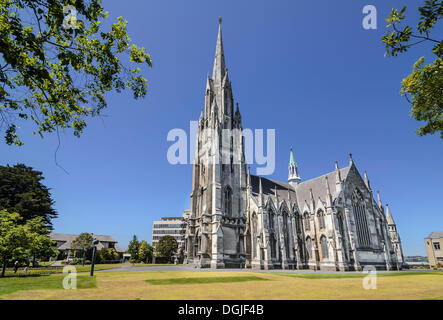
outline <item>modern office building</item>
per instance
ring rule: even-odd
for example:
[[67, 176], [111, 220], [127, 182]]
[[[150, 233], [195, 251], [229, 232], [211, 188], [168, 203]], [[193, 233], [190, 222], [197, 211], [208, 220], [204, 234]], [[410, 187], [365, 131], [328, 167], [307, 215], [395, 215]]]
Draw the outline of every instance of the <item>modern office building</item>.
[[433, 232], [426, 238], [425, 239], [425, 244], [427, 252], [429, 264], [431, 268], [435, 266], [439, 263], [443, 266], [443, 232]]
[[183, 244], [185, 231], [186, 229], [186, 225], [184, 217], [164, 217], [159, 221], [154, 221], [152, 231], [152, 240], [151, 245], [156, 246], [159, 240], [164, 236], [169, 235], [174, 237], [177, 241], [180, 248]]

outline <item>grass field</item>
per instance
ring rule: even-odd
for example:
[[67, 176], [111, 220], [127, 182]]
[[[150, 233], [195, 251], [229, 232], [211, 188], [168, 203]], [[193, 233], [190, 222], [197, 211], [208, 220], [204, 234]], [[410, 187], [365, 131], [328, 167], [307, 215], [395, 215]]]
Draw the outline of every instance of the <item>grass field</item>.
[[189, 300], [207, 299], [211, 300], [222, 299], [363, 299], [379, 299], [383, 300], [394, 299], [443, 299], [443, 272], [424, 273], [426, 272], [379, 274], [377, 278], [377, 290], [365, 290], [362, 285], [364, 274], [278, 273], [228, 272], [172, 271], [136, 271], [134, 272], [97, 272], [94, 278], [90, 278], [85, 274], [79, 274], [78, 279], [78, 290], [67, 290], [61, 289], [64, 275], [59, 274], [41, 277], [17, 278], [10, 278], [0, 279], [0, 299], [123, 299], [127, 300], [144, 299], [166, 299]]
[[[44, 274], [42, 275], [52, 274], [63, 273], [63, 266], [51, 267], [53, 266], [42, 266], [44, 267], [29, 268], [27, 275], [39, 275]], [[96, 264], [94, 268], [95, 271], [110, 269], [125, 267], [133, 266], [137, 267], [160, 266], [164, 266], [167, 264], [150, 264], [139, 263], [135, 264]], [[24, 276], [24, 269], [22, 266], [15, 274], [12, 267], [6, 270], [6, 276]], [[79, 265], [75, 265], [77, 272], [90, 272], [91, 265], [84, 265], [86, 266]]]

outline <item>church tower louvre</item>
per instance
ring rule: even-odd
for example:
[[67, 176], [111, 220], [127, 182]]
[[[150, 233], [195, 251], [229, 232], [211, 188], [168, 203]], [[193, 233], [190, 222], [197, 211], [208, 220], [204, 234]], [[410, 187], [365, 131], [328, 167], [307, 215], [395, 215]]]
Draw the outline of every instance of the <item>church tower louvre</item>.
[[241, 116], [238, 105], [234, 114], [234, 100], [225, 60], [220, 17], [212, 77], [207, 76], [205, 94], [205, 106], [200, 115], [196, 143], [196, 148], [193, 167], [193, 183], [191, 195], [191, 212], [185, 236], [185, 263], [192, 264], [204, 268], [218, 268], [239, 267], [243, 265], [245, 260], [243, 233], [245, 228], [246, 214], [246, 169], [242, 131]]

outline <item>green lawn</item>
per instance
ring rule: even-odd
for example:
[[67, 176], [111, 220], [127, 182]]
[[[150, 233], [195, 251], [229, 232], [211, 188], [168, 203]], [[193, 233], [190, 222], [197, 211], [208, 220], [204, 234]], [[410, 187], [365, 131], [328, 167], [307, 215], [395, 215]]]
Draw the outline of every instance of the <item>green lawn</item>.
[[153, 285], [167, 285], [188, 284], [197, 284], [220, 283], [235, 282], [258, 281], [265, 281], [270, 279], [267, 279], [255, 276], [237, 276], [235, 277], [205, 277], [179, 278], [157, 279], [150, 279], [145, 281]]
[[[35, 267], [37, 268], [30, 267], [28, 270], [27, 275], [39, 275], [58, 274], [63, 273], [64, 266], [57, 266], [55, 267], [51, 266], [46, 267]], [[96, 264], [93, 270], [101, 270], [124, 267], [129, 265], [117, 264]], [[21, 267], [15, 274], [12, 267], [6, 270], [6, 276], [25, 276], [23, 267]], [[84, 265], [86, 266], [79, 265], [75, 265], [77, 272], [90, 272], [91, 265]]]
[[97, 272], [94, 278], [90, 278], [87, 273], [78, 274], [77, 285], [80, 290], [66, 290], [62, 289], [63, 274], [35, 277], [20, 277], [0, 278], [0, 299], [69, 299], [78, 299], [93, 300], [97, 299], [122, 300], [149, 299], [201, 300], [223, 300], [298, 299], [329, 299], [388, 300], [393, 299], [400, 300], [443, 299], [443, 272], [425, 272], [377, 273], [376, 290], [366, 290], [363, 285], [365, 273], [284, 273], [274, 272], [264, 273], [221, 271], [164, 271]]
[[[0, 300], [4, 296], [12, 293], [18, 291], [40, 290], [63, 289], [63, 281], [64, 275], [48, 275], [44, 276], [22, 277], [12, 277], [0, 278]], [[95, 277], [83, 276], [77, 276], [77, 289], [81, 289], [96, 288], [96, 281]]]

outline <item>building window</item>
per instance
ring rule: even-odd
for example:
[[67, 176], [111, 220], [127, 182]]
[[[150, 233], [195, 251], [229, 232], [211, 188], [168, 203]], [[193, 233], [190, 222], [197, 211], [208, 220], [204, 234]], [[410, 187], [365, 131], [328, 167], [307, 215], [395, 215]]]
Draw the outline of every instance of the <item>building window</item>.
[[304, 214], [305, 232], [306, 231], [310, 231], [310, 222], [309, 215], [306, 211]]
[[323, 259], [327, 259], [328, 257], [328, 250], [327, 241], [325, 236], [322, 236], [320, 240], [321, 242], [322, 257]]
[[360, 191], [356, 189], [353, 193], [352, 198], [352, 203], [353, 209], [356, 225], [358, 241], [360, 247], [370, 247], [371, 242], [370, 239], [369, 227], [368, 226], [365, 208], [364, 201], [363, 197]]
[[325, 228], [325, 219], [323, 211], [320, 210], [317, 215], [318, 215], [319, 226], [321, 230], [322, 229]]
[[298, 212], [296, 212], [295, 215], [295, 222], [296, 228], [295, 226], [297, 234], [300, 234], [301, 233], [301, 229], [300, 225], [301, 223], [300, 216]]
[[231, 216], [232, 214], [232, 191], [230, 187], [226, 187], [224, 196], [225, 206], [225, 213], [227, 216]]
[[434, 242], [433, 245], [435, 250], [441, 250], [440, 243], [438, 242]]
[[312, 255], [312, 242], [310, 237], [307, 237], [306, 241], [307, 253], [307, 258], [310, 259], [311, 259]]
[[272, 229], [274, 228], [274, 214], [272, 210], [269, 210], [269, 228]]

